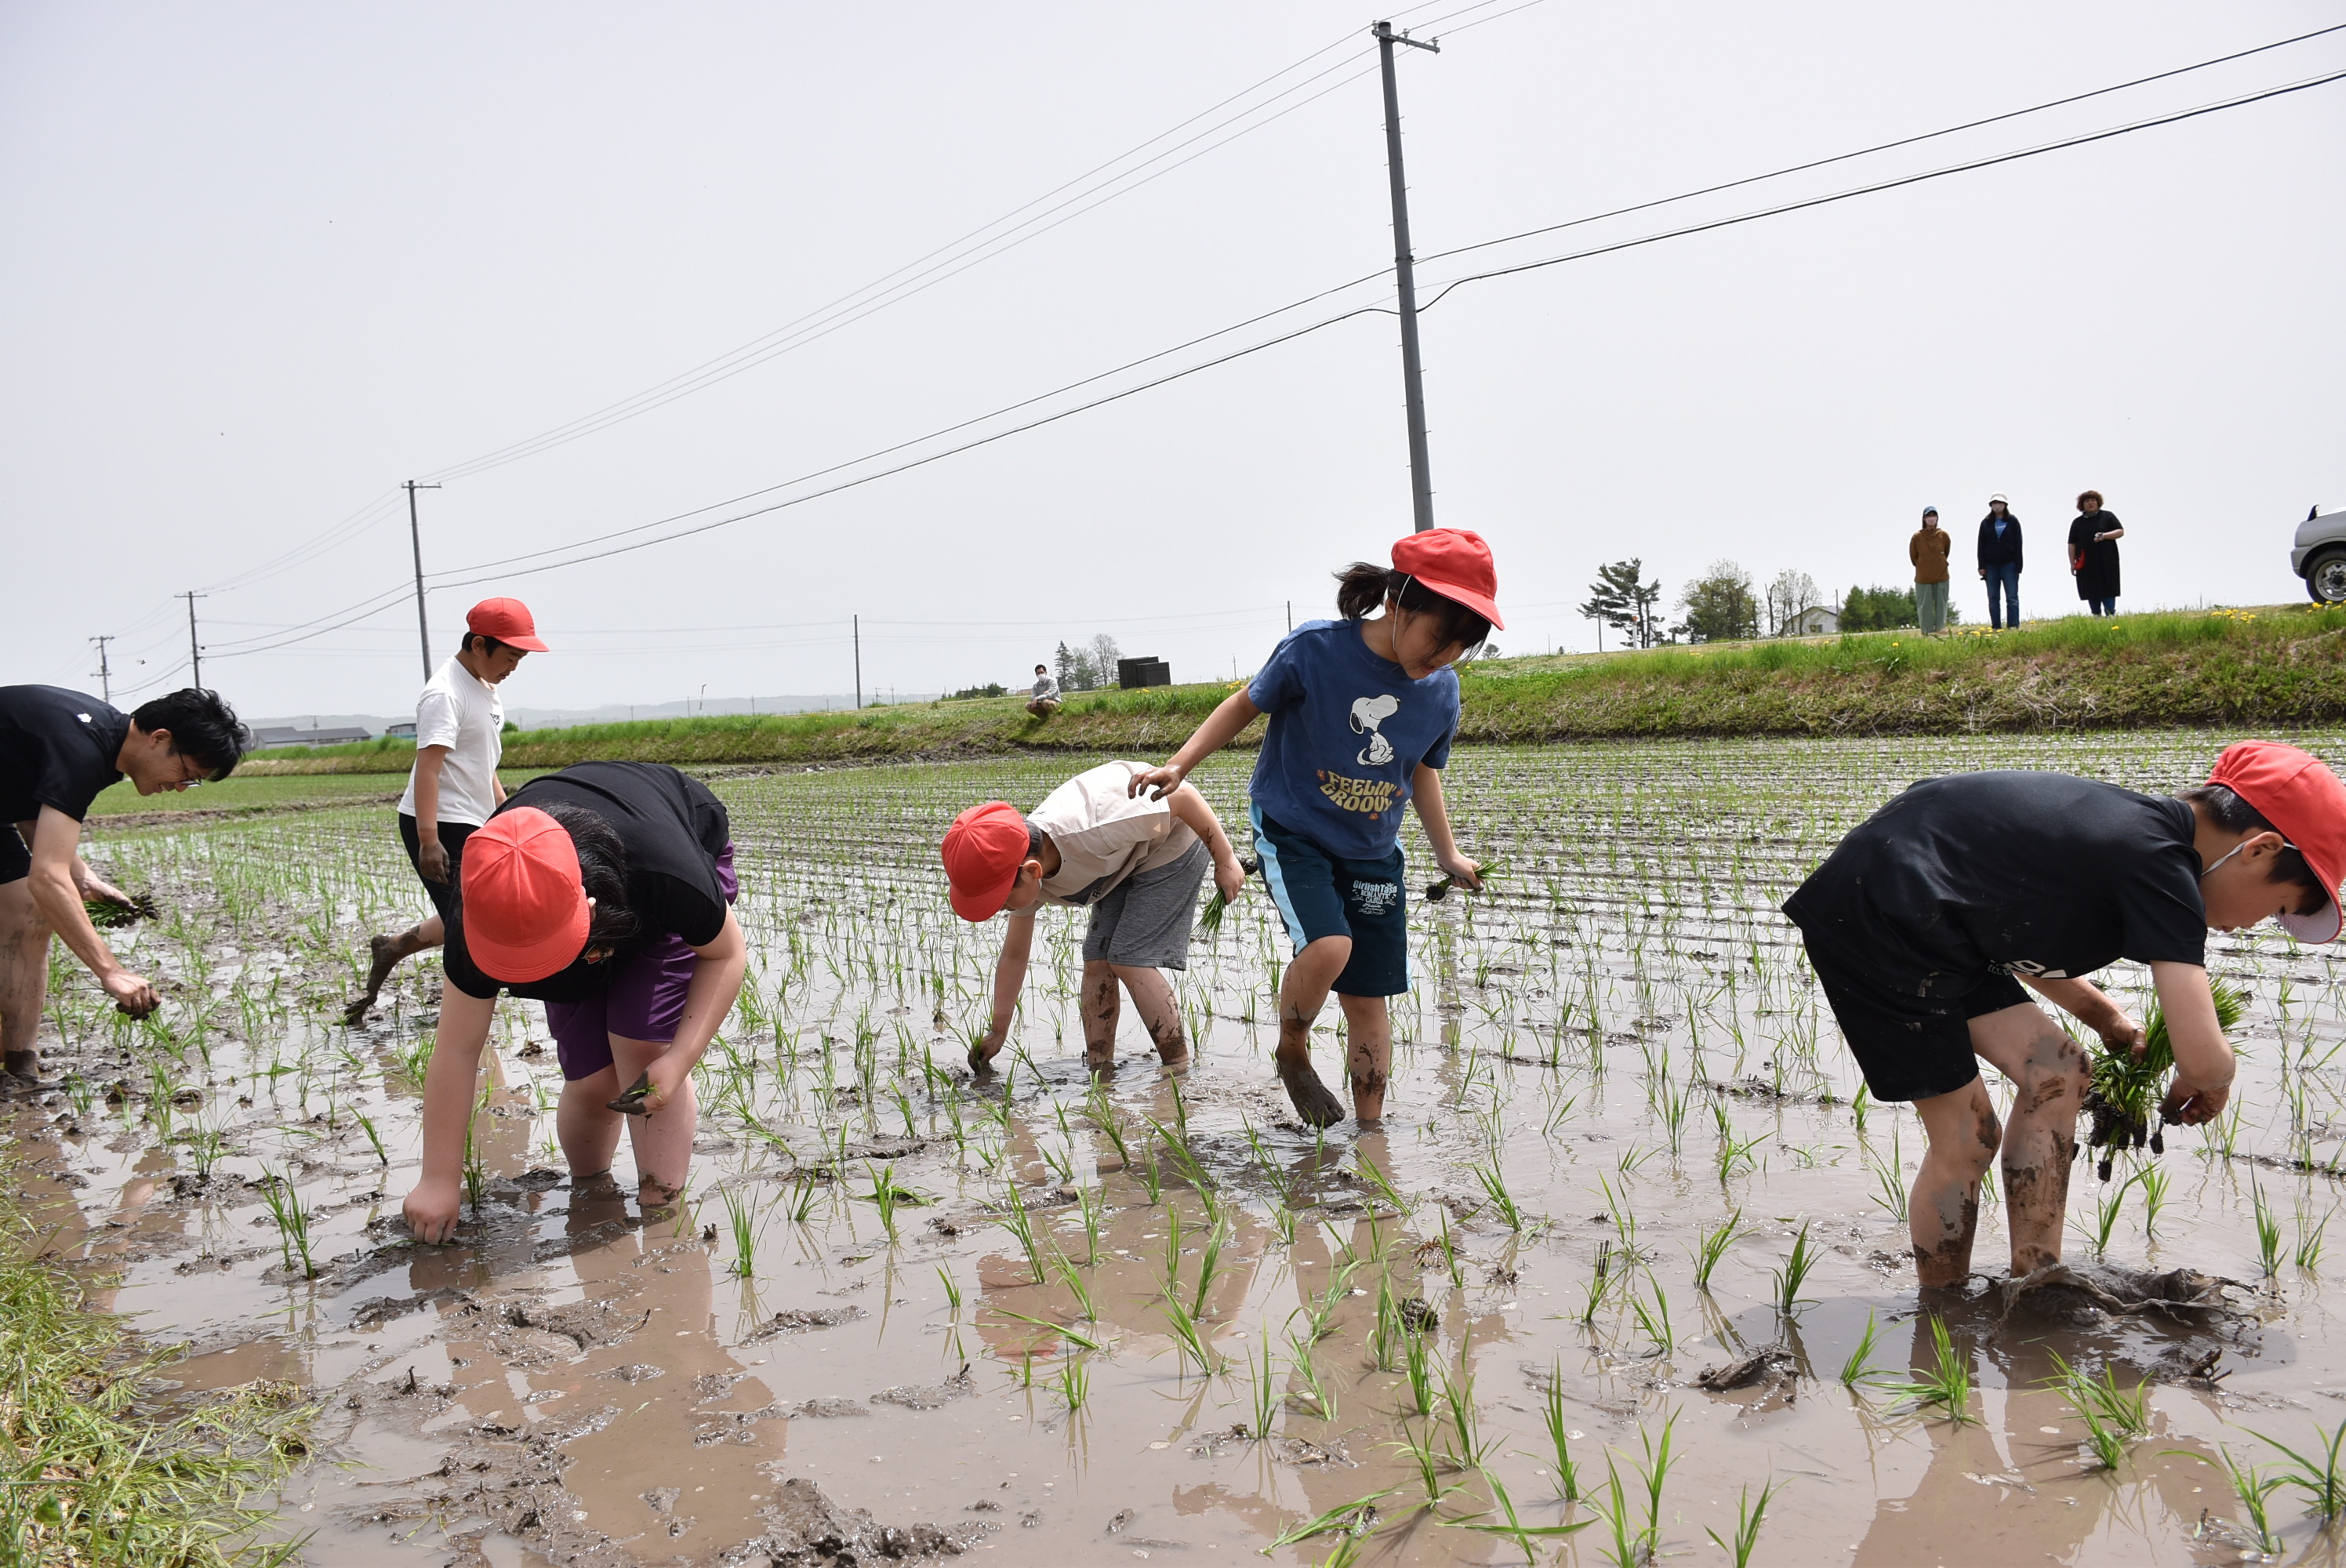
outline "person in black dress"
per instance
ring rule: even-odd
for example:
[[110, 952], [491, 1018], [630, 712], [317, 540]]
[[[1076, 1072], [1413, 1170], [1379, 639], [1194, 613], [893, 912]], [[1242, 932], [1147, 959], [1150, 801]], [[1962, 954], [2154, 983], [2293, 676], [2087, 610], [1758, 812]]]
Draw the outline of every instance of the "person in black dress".
[[2115, 616], [2115, 602], [2120, 591], [2120, 560], [2116, 541], [2124, 536], [2124, 528], [2117, 517], [2103, 509], [2103, 497], [2097, 491], [2088, 490], [2076, 498], [2080, 515], [2072, 524], [2068, 537], [2069, 555], [2079, 597], [2088, 603], [2089, 612], [2096, 616]]

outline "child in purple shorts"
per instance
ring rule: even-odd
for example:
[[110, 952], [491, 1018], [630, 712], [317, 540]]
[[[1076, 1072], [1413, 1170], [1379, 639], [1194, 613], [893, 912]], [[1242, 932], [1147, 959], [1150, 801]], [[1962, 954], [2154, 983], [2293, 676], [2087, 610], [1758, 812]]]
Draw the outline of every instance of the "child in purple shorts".
[[[566, 1081], [556, 1125], [574, 1183], [607, 1177], [622, 1125], [628, 1126], [644, 1207], [664, 1206], [685, 1186], [699, 1115], [690, 1074], [738, 997], [746, 967], [746, 942], [730, 907], [737, 892], [727, 809], [702, 784], [665, 765], [596, 760], [525, 784], [467, 842], [455, 911], [447, 923], [442, 1012], [424, 1095], [423, 1175], [403, 1206], [413, 1234], [427, 1243], [449, 1238], [461, 1211], [461, 1164], [475, 1077], [500, 990], [545, 1003]], [[641, 1081], [634, 1115], [612, 1104]]]

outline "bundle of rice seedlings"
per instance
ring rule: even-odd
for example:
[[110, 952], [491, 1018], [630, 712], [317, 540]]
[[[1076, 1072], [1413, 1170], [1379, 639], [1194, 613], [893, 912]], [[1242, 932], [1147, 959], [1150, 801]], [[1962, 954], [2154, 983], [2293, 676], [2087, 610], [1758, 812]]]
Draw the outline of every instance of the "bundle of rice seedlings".
[[[1446, 898], [1456, 883], [1456, 878], [1445, 875], [1443, 879], [1426, 886], [1423, 895], [1427, 902], [1438, 902]], [[1482, 866], [1477, 873], [1479, 881], [1486, 882], [1494, 878], [1507, 875], [1503, 859], [1494, 859], [1490, 862]]]
[[[1197, 922], [1197, 930], [1210, 940], [1217, 935], [1231, 900], [1217, 887], [1201, 911]], [[1242, 872], [1250, 878], [1260, 871], [1260, 861], [1250, 857], [1242, 857], [1240, 862]]]
[[[2127, 1049], [2114, 1049], [2106, 1043], [2094, 1054], [2091, 1082], [2082, 1109], [2093, 1118], [2087, 1146], [2105, 1151], [2097, 1162], [2097, 1176], [2106, 1182], [2111, 1179], [2114, 1153], [2147, 1146], [2154, 1156], [2164, 1152], [2163, 1127], [2154, 1130], [2150, 1125], [2154, 1110], [2162, 1103], [2174, 1064], [2174, 1054], [2163, 1010], [2155, 1003], [2146, 1033], [2147, 1047], [2138, 1060]], [[2210, 983], [2219, 1028], [2228, 1036], [2244, 1014], [2248, 998], [2246, 991], [2220, 983]]]

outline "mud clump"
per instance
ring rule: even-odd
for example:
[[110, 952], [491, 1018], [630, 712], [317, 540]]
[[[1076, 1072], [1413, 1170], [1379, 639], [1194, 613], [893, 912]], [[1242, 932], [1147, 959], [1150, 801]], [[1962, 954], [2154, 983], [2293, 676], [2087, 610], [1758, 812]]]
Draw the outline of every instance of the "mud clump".
[[720, 1561], [742, 1568], [769, 1564], [773, 1568], [847, 1568], [852, 1565], [920, 1562], [964, 1554], [995, 1527], [981, 1522], [949, 1528], [923, 1522], [906, 1526], [882, 1525], [866, 1511], [840, 1509], [811, 1481], [794, 1479], [781, 1482], [774, 1503], [761, 1512], [770, 1524], [763, 1535], [728, 1551]]
[[958, 1373], [937, 1385], [905, 1385], [891, 1387], [872, 1396], [872, 1402], [894, 1404], [916, 1410], [937, 1409], [956, 1399], [971, 1395], [976, 1391], [969, 1363], [964, 1361]]
[[852, 1306], [829, 1308], [793, 1308], [779, 1312], [748, 1337], [745, 1343], [754, 1343], [780, 1335], [835, 1327], [868, 1317], [867, 1309]]
[[1722, 1392], [1787, 1380], [1795, 1363], [1790, 1352], [1781, 1346], [1770, 1346], [1725, 1365], [1706, 1368], [1694, 1379], [1697, 1386], [1708, 1391]]
[[2098, 1262], [2095, 1264], [2051, 1264], [2004, 1282], [2001, 1288], [2002, 1306], [2006, 1317], [2021, 1307], [2066, 1317], [2086, 1308], [2121, 1315], [2164, 1314], [2190, 1321], [2212, 1315], [2246, 1316], [2225, 1294], [2227, 1289], [2249, 1290], [2245, 1284], [2186, 1268], [2152, 1272]]

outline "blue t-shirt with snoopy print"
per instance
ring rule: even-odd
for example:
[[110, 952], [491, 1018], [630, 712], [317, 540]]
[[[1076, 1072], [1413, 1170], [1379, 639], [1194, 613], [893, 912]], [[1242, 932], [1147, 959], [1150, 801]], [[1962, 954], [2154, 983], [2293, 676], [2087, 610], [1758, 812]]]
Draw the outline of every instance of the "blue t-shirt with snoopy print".
[[1416, 766], [1444, 767], [1460, 713], [1458, 677], [1446, 667], [1413, 681], [1400, 666], [1369, 651], [1358, 620], [1309, 622], [1288, 635], [1250, 684], [1248, 696], [1270, 718], [1250, 787], [1253, 801], [1266, 814], [1335, 857], [1369, 860], [1387, 853], [1395, 845]]

